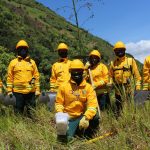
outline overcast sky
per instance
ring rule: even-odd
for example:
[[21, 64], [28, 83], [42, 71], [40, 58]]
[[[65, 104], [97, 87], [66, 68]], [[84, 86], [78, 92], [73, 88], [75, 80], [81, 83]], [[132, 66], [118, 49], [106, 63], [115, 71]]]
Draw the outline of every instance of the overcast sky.
[[[87, 30], [93, 34], [107, 41], [113, 45], [118, 41], [120, 40], [124, 42], [125, 43], [127, 48], [127, 52], [131, 54], [137, 59], [142, 62], [143, 62], [146, 56], [150, 54], [150, 0], [95, 0], [87, 0], [90, 2], [92, 2], [92, 6], [90, 11], [87, 7], [82, 7], [78, 13], [79, 21], [79, 26], [86, 29]], [[37, 1], [42, 3], [46, 6], [53, 10], [57, 13], [65, 18], [69, 21], [73, 23], [75, 23], [75, 19], [72, 17], [70, 20], [70, 16], [72, 13], [72, 0], [37, 0]], [[87, 1], [85, 0], [79, 0], [81, 1], [77, 3], [77, 9], [81, 6], [83, 6]], [[93, 14], [95, 15], [90, 19], [87, 19]], [[63, 6], [68, 6], [64, 8], [66, 9], [62, 9]]]

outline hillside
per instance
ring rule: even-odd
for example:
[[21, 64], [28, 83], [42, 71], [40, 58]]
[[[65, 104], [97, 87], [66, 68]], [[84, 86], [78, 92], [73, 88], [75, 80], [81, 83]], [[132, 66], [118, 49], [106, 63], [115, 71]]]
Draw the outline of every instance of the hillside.
[[[1, 9], [1, 37], [0, 44], [5, 46], [8, 48], [13, 49], [15, 44], [20, 38], [24, 38], [29, 42], [31, 50], [33, 50], [33, 49], [37, 52], [39, 47], [50, 52], [54, 52], [55, 49], [57, 45], [60, 41], [64, 41], [70, 46], [71, 54], [76, 54], [75, 50], [77, 49], [77, 42], [78, 44], [76, 37], [77, 32], [77, 28], [73, 25], [68, 22], [63, 18], [59, 16], [49, 9], [45, 7], [41, 4], [33, 0], [27, 1], [29, 0], [21, 0], [23, 1], [15, 0], [2, 0], [0, 9]], [[81, 30], [83, 49], [90, 50], [95, 46], [99, 47], [102, 51], [103, 54], [106, 54], [106, 51], [111, 51], [111, 45], [107, 42], [103, 40], [93, 36], [86, 31], [85, 30]], [[9, 44], [5, 41], [10, 38]]]
[[51, 66], [56, 60], [58, 56], [55, 50], [59, 42], [66, 42], [69, 46], [70, 49], [69, 54], [69, 58], [75, 58], [75, 56], [84, 56], [88, 55], [88, 52], [94, 48], [98, 48], [102, 54], [103, 60], [107, 65], [113, 57], [112, 45], [102, 39], [94, 36], [83, 29], [80, 30], [80, 36], [81, 42], [80, 47], [77, 37], [77, 27], [68, 22], [62, 17], [58, 15], [54, 12], [34, 0], [1, 0], [0, 3], [0, 44], [2, 51], [9, 55], [7, 61], [0, 61], [5, 65], [1, 77], [5, 79], [4, 75], [6, 74], [6, 69], [8, 65], [9, 61], [13, 57], [13, 53], [17, 42], [21, 39], [25, 39], [29, 43], [30, 49], [30, 54], [36, 62], [38, 66], [39, 70], [41, 74], [42, 88], [48, 88], [49, 85], [47, 83], [49, 79]]
[[[12, 106], [6, 107], [0, 102], [0, 150], [131, 150], [129, 149], [138, 150], [146, 150], [150, 149], [150, 110], [149, 112], [150, 102], [146, 101], [145, 105], [141, 105], [137, 107], [124, 103], [124, 109], [121, 116], [116, 119], [112, 111], [105, 111], [101, 112], [102, 119], [100, 123], [100, 128], [97, 133], [93, 138], [95, 138], [93, 143], [84, 139], [77, 137], [70, 143], [66, 145], [57, 142], [56, 137], [56, 130], [54, 118], [54, 113], [49, 111], [47, 107], [37, 101], [37, 106], [36, 110], [33, 110], [34, 119], [27, 118], [25, 112], [23, 116], [14, 115], [13, 108]], [[15, 57], [15, 46], [19, 39], [24, 39], [29, 43], [31, 56], [36, 60], [41, 76], [41, 85], [42, 89], [49, 89], [49, 82], [50, 70], [52, 63], [56, 61], [57, 57], [57, 53], [55, 50], [59, 42], [66, 42], [70, 48], [70, 58], [73, 58], [78, 55], [83, 56], [87, 55], [90, 50], [94, 48], [100, 49], [104, 60], [107, 65], [113, 57], [113, 51], [110, 43], [92, 35], [83, 29], [80, 30], [82, 48], [79, 48], [77, 37], [77, 28], [68, 22], [62, 17], [58, 16], [56, 13], [45, 7], [41, 4], [33, 0], [0, 0], [0, 73], [0, 77], [5, 84], [6, 78], [6, 73], [9, 62]], [[114, 106], [113, 92], [115, 92], [111, 89], [110, 93], [112, 106]], [[104, 135], [111, 132], [114, 135], [106, 137]]]
[[45, 7], [41, 4], [33, 0], [1, 0], [0, 3], [0, 42], [0, 46], [6, 48], [10, 52], [14, 52], [15, 46], [19, 39], [25, 39], [29, 43], [30, 49], [30, 54], [36, 61], [38, 65], [40, 72], [48, 76], [44, 80], [48, 80], [49, 77], [51, 64], [57, 60], [57, 54], [55, 50], [59, 42], [66, 42], [69, 46], [70, 50], [69, 57], [72, 58], [77, 55], [79, 55], [79, 51], [81, 50], [82, 55], [87, 55], [90, 50], [96, 47], [100, 49], [103, 56], [104, 62], [109, 63], [107, 62], [113, 55], [112, 50], [112, 46], [107, 42], [99, 38], [92, 35], [86, 31], [82, 29], [80, 30], [81, 40], [82, 46], [80, 50], [77, 38], [77, 28], [73, 25], [68, 22], [62, 17], [58, 16], [56, 13]]

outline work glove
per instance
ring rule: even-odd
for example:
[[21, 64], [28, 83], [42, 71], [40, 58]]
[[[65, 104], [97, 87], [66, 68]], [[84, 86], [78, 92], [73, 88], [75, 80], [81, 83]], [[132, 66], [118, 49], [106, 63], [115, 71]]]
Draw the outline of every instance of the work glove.
[[94, 84], [93, 87], [94, 90], [98, 87]]
[[87, 117], [83, 116], [84, 117], [80, 120], [79, 124], [79, 128], [80, 130], [83, 129], [87, 129], [89, 126], [89, 120], [85, 118]]
[[100, 82], [95, 82], [95, 84], [93, 86], [94, 90], [99, 87], [103, 86], [105, 83], [103, 80], [98, 81]]
[[111, 83], [107, 83], [107, 87], [111, 88], [112, 86], [113, 88], [113, 84]]
[[7, 95], [11, 97], [12, 95], [13, 97], [13, 92], [8, 92]]
[[35, 96], [39, 96], [41, 94], [40, 91], [36, 91], [35, 94]]
[[85, 70], [86, 70], [91, 66], [89, 62], [90, 61], [86, 62], [85, 66]]

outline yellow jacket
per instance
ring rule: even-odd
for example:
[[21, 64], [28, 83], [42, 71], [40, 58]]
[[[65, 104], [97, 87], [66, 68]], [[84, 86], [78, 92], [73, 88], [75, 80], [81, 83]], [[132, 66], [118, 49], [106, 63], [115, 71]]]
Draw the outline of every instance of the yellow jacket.
[[92, 77], [93, 78], [93, 82], [95, 87], [96, 93], [102, 93], [106, 92], [105, 93], [107, 92], [106, 85], [108, 82], [109, 81], [108, 72], [107, 66], [102, 63], [99, 63], [96, 67], [92, 68], [90, 68]]
[[145, 59], [143, 69], [143, 90], [150, 90], [150, 56], [147, 56]]
[[70, 77], [69, 69], [70, 63], [71, 61], [67, 59], [64, 59], [66, 60], [62, 62], [60, 61], [59, 61], [53, 64], [51, 73], [50, 82], [50, 90], [53, 91], [57, 91], [58, 87], [63, 83], [69, 81]]
[[[16, 92], [24, 94], [26, 94], [37, 91], [40, 91], [39, 77], [39, 73], [36, 65], [34, 61], [35, 60], [30, 59], [30, 57], [28, 57], [23, 60], [22, 57], [18, 56], [18, 58], [13, 59], [10, 63], [8, 67], [7, 85], [7, 91], [10, 92]], [[35, 79], [35, 83], [33, 84], [31, 84], [31, 82], [34, 77]]]
[[124, 84], [128, 83], [132, 81], [132, 83], [135, 78], [135, 82], [136, 90], [140, 90], [141, 86], [141, 77], [138, 70], [135, 60], [132, 58], [127, 58], [126, 56], [122, 58], [118, 58], [113, 62], [111, 62], [110, 69], [110, 80], [111, 84], [113, 82], [119, 84]]
[[56, 98], [55, 106], [56, 112], [66, 112], [73, 118], [75, 118], [81, 116], [82, 114], [86, 116], [87, 119], [91, 120], [95, 115], [97, 111], [97, 106], [96, 95], [91, 85], [84, 80], [82, 82], [78, 87], [75, 82], [71, 80], [68, 82], [59, 87]]

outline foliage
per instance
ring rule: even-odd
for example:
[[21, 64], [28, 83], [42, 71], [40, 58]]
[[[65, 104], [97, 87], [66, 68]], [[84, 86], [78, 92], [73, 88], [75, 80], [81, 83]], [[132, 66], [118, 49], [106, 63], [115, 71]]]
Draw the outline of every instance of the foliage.
[[27, 1], [29, 0], [21, 0], [23, 1], [15, 0], [0, 0], [0, 12], [1, 10], [0, 19], [0, 34], [1, 32], [0, 41], [0, 45], [9, 50], [8, 52], [14, 52], [15, 46], [17, 42], [21, 39], [25, 39], [29, 43], [30, 49], [30, 53], [31, 57], [35, 60], [38, 65], [39, 71], [45, 75], [42, 75], [43, 82], [44, 88], [48, 88], [48, 85], [46, 85], [48, 76], [50, 76], [50, 68], [53, 63], [57, 60], [57, 54], [55, 50], [59, 42], [65, 42], [69, 45], [70, 51], [68, 56], [72, 58], [76, 55], [78, 55], [79, 51], [76, 51], [80, 48], [83, 52], [84, 51], [83, 55], [87, 55], [90, 50], [95, 46], [99, 47], [103, 55], [109, 59], [113, 57], [112, 52], [112, 48], [110, 44], [92, 35], [83, 29], [80, 29], [81, 36], [82, 42], [82, 50], [78, 44], [77, 33], [77, 28], [73, 25], [68, 22], [62, 17], [59, 16], [54, 12], [45, 7], [41, 4], [33, 0]]
[[0, 55], [1, 53], [0, 58], [0, 76], [1, 80], [5, 83], [6, 79], [7, 68], [9, 64], [10, 61], [14, 58], [14, 54], [12, 53], [7, 53], [9, 52], [8, 49], [4, 48], [5, 47], [0, 46]]
[[[55, 12], [45, 7], [41, 4], [33, 0], [27, 1], [29, 0], [1, 0], [0, 3], [0, 44], [4, 49], [8, 49], [8, 53], [4, 55], [3, 62], [5, 65], [1, 62], [3, 69], [1, 76], [5, 76], [7, 66], [12, 54], [9, 52], [14, 52], [15, 46], [17, 42], [21, 39], [25, 39], [28, 43], [30, 47], [30, 53], [31, 57], [35, 60], [38, 66], [39, 70], [41, 74], [42, 84], [42, 89], [48, 89], [49, 87], [48, 81], [50, 74], [50, 69], [52, 65], [58, 58], [57, 54], [55, 50], [59, 42], [64, 42], [69, 45], [69, 56], [71, 59], [79, 55], [80, 49], [82, 52], [82, 58], [86, 57], [91, 50], [95, 47], [99, 49], [103, 57], [103, 60], [107, 65], [113, 57], [112, 45], [102, 39], [94, 36], [87, 31], [83, 29], [79, 29], [80, 31], [80, 39], [83, 40], [79, 43], [77, 38], [78, 30], [76, 26], [68, 22], [62, 17], [58, 16]], [[8, 61], [5, 63], [4, 59]], [[80, 45], [82, 42], [82, 46]], [[8, 57], [8, 59], [4, 58]]]
[[[11, 107], [7, 108], [0, 104], [0, 149], [14, 149], [18, 150], [31, 149], [47, 150], [52, 149], [63, 150], [70, 149], [74, 150], [85, 149], [125, 149], [149, 149], [150, 145], [150, 110], [149, 112], [150, 105], [149, 100], [146, 104], [139, 108], [136, 108], [132, 105], [125, 107], [121, 117], [117, 121], [112, 112], [102, 112], [102, 119], [99, 132], [94, 136], [102, 135], [107, 132], [111, 131], [115, 134], [111, 137], [105, 138], [101, 140], [97, 140], [95, 143], [87, 144], [85, 139], [75, 138], [74, 142], [67, 145], [62, 145], [56, 141], [56, 134], [54, 120], [54, 114], [48, 111], [46, 107], [38, 104], [37, 110], [33, 111], [36, 117], [32, 120], [28, 118], [14, 115]], [[14, 52], [16, 43], [21, 39], [25, 39], [29, 43], [30, 49], [30, 54], [37, 64], [41, 75], [41, 86], [44, 90], [49, 88], [49, 83], [50, 69], [52, 65], [58, 58], [57, 54], [55, 50], [59, 42], [66, 42], [70, 48], [70, 57], [72, 58], [79, 54], [77, 50], [79, 46], [76, 38], [77, 34], [77, 28], [73, 25], [69, 23], [63, 18], [57, 15], [52, 11], [37, 2], [33, 0], [0, 0], [0, 52], [0, 76], [5, 84], [8, 64], [15, 57]], [[92, 35], [83, 29], [79, 29], [82, 36], [83, 49], [86, 56], [90, 50], [94, 48], [98, 48], [102, 54], [104, 62], [107, 63], [113, 58], [112, 47], [109, 43], [99, 38]]]

